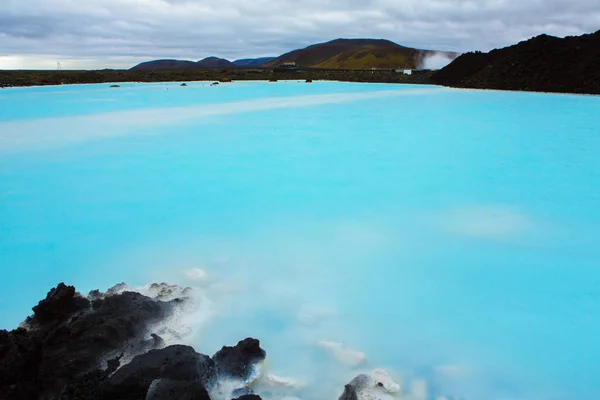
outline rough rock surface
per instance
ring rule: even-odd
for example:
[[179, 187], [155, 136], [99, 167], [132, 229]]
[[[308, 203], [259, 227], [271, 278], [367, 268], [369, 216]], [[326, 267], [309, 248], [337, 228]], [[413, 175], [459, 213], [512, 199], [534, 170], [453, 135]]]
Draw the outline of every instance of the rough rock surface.
[[346, 385], [345, 386], [344, 391], [338, 400], [358, 400], [356, 389], [349, 384], [348, 384]]
[[344, 391], [338, 400], [385, 400], [394, 398], [400, 393], [401, 389], [400, 385], [394, 382], [387, 372], [381, 369], [374, 369], [370, 375], [362, 374], [358, 375], [345, 386]]
[[254, 372], [255, 365], [265, 359], [266, 355], [265, 351], [261, 348], [259, 340], [250, 338], [246, 338], [238, 343], [236, 346], [231, 347], [225, 346], [214, 355], [213, 359], [216, 365], [219, 376], [239, 379], [243, 381], [251, 379]]
[[237, 398], [244, 396], [253, 395], [255, 394], [252, 388], [246, 386], [233, 390], [231, 396]]
[[146, 398], [146, 400], [169, 400], [173, 399], [182, 400], [210, 400], [209, 394], [200, 382], [188, 381], [179, 381], [167, 379], [160, 379], [153, 382], [148, 391]]
[[[162, 338], [152, 332], [152, 328], [171, 314], [184, 300], [179, 298], [168, 301], [162, 301], [133, 292], [125, 291], [127, 287], [117, 286], [105, 293], [95, 291], [87, 298], [76, 292], [74, 287], [61, 283], [33, 308], [34, 313], [18, 329], [11, 331], [0, 330], [0, 399], [50, 399], [57, 398], [74, 399], [101, 398], [109, 376], [121, 366], [121, 360], [124, 354], [132, 356], [165, 346]], [[202, 356], [192, 351], [197, 372], [205, 363], [212, 367], [212, 374], [199, 375], [194, 379], [208, 382], [215, 377], [214, 364], [208, 356]], [[187, 361], [186, 357], [169, 358], [174, 367]], [[127, 371], [124, 366], [120, 371]]]
[[[216, 382], [216, 370], [214, 362], [207, 356], [196, 353], [192, 347], [180, 345], [175, 345], [159, 350], [153, 350], [137, 356], [130, 362], [115, 372], [109, 379], [104, 391], [107, 398], [134, 399], [144, 398], [152, 382], [159, 379], [164, 379], [181, 382], [198, 383], [209, 391]], [[159, 385], [160, 390], [164, 385]], [[181, 384], [177, 389], [182, 389]]]
[[[191, 346], [173, 345], [166, 347], [163, 338], [151, 331], [188, 301], [175, 296], [188, 294], [187, 289], [165, 284], [154, 284], [141, 290], [145, 295], [132, 291], [124, 284], [117, 285], [106, 292], [92, 291], [88, 297], [81, 296], [73, 287], [61, 283], [33, 308], [34, 314], [26, 319], [21, 327], [12, 331], [0, 330], [0, 400], [36, 399], [43, 400], [212, 400], [231, 400], [261, 400], [260, 396], [253, 393], [261, 364], [267, 356], [257, 339], [247, 338], [230, 347], [226, 345], [212, 357], [197, 353]], [[360, 400], [363, 392], [374, 389], [388, 393], [397, 393], [400, 389], [383, 370], [375, 370], [370, 376], [360, 375], [348, 384], [340, 400]], [[276, 382], [288, 382], [282, 378], [271, 378]]]
[[134, 292], [129, 292], [92, 301], [75, 292], [75, 288], [61, 283], [49, 292], [46, 298], [33, 308], [34, 314], [23, 323], [23, 327], [11, 332], [0, 331], [0, 393], [7, 393], [6, 398], [47, 397], [57, 396], [73, 378], [95, 371], [104, 357], [115, 351], [126, 352], [145, 351], [154, 341], [146, 342], [145, 335], [153, 324], [165, 318], [172, 310], [176, 302], [159, 302]]
[[153, 381], [147, 393], [145, 400], [169, 400], [173, 399], [182, 400], [210, 400], [209, 394], [200, 382], [192, 381], [181, 381], [166, 379], [159, 379], [154, 381]]
[[463, 54], [447, 66], [432, 76], [431, 80], [438, 84], [455, 87], [512, 90], [559, 92], [600, 94], [600, 31], [592, 34], [563, 38], [541, 35], [506, 48], [494, 50], [488, 53], [474, 52]]

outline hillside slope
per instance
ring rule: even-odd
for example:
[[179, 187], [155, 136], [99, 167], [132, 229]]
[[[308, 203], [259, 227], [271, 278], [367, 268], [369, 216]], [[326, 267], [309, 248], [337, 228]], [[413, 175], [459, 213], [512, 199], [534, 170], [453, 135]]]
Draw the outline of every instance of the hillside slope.
[[191, 61], [167, 60], [159, 60], [146, 62], [136, 65], [132, 70], [186, 69], [191, 68], [221, 68], [244, 67], [273, 67], [285, 62], [294, 62], [301, 67], [307, 67], [329, 69], [369, 70], [373, 68], [380, 69], [410, 69], [421, 68], [425, 59], [432, 56], [453, 59], [457, 57], [457, 53], [423, 50], [402, 46], [388, 40], [380, 39], [337, 39], [329, 42], [312, 45], [305, 48], [292, 51], [275, 58], [267, 57], [252, 59], [243, 59], [232, 62], [221, 58], [209, 57], [195, 63]]
[[220, 68], [229, 68], [235, 65], [228, 60], [216, 57], [207, 57], [197, 62], [184, 60], [180, 60], [166, 59], [143, 62], [130, 69], [134, 71], [155, 70], [184, 69]]
[[147, 70], [158, 70], [181, 69], [189, 69], [198, 68], [197, 63], [192, 61], [179, 60], [169, 59], [163, 59], [159, 60], [155, 60], [151, 61], [143, 62], [130, 69], [133, 70], [142, 71]]
[[245, 59], [241, 59], [233, 61], [233, 65], [240, 67], [259, 67], [275, 59], [275, 57], [260, 57], [262, 58]]
[[369, 69], [373, 68], [386, 69], [404, 68], [409, 69], [419, 68], [424, 58], [430, 55], [441, 53], [428, 50], [422, 50], [401, 46], [388, 40], [380, 39], [337, 39], [332, 41], [313, 45], [284, 54], [267, 64], [272, 66], [287, 62], [294, 62], [301, 67], [347, 69]]
[[457, 87], [536, 91], [582, 93], [600, 94], [600, 31], [592, 34], [563, 38], [541, 35], [506, 48], [494, 50], [488, 53], [467, 53], [459, 57], [450, 64], [432, 76], [432, 80], [438, 84]]
[[222, 58], [214, 57], [207, 57], [197, 62], [197, 67], [200, 68], [229, 68], [235, 66], [230, 61]]

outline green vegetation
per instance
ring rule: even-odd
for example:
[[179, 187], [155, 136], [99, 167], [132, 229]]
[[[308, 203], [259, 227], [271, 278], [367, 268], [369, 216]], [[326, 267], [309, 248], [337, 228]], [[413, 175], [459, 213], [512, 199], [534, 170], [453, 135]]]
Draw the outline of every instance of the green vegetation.
[[361, 52], [345, 52], [332, 57], [325, 61], [314, 66], [318, 68], [360, 69], [367, 70], [372, 68], [383, 69], [394, 69], [398, 68], [405, 69], [414, 69], [418, 67], [414, 58], [406, 54], [390, 52], [389, 53], [360, 51]]
[[295, 62], [301, 67], [336, 69], [359, 69], [363, 70], [380, 69], [413, 69], [418, 68], [424, 58], [429, 55], [437, 52], [416, 49], [402, 46], [387, 40], [377, 39], [339, 39], [328, 42], [314, 45], [287, 53], [266, 64], [272, 66], [288, 62]]

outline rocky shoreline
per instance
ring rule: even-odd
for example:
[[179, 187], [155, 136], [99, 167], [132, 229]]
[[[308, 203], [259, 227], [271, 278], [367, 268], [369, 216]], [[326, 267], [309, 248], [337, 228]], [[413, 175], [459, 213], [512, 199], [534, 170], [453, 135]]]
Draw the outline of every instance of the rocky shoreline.
[[73, 84], [89, 84], [135, 82], [146, 83], [170, 82], [215, 81], [225, 82], [238, 81], [267, 81], [288, 80], [311, 81], [332, 81], [378, 83], [430, 84], [431, 72], [409, 75], [394, 72], [387, 70], [369, 71], [357, 70], [304, 70], [289, 72], [274, 72], [270, 69], [180, 69], [178, 70], [158, 70], [142, 71], [120, 70], [72, 71], [0, 71], [0, 88]]
[[250, 394], [246, 387], [254, 378], [254, 369], [267, 356], [257, 339], [247, 338], [232, 347], [224, 347], [211, 357], [198, 353], [188, 345], [167, 345], [161, 336], [160, 324], [191, 300], [185, 297], [172, 297], [173, 293], [186, 292], [167, 284], [153, 285], [154, 297], [127, 290], [125, 285], [117, 285], [105, 293], [93, 290], [87, 297], [77, 293], [74, 287], [61, 283], [33, 308], [33, 315], [25, 320], [19, 328], [10, 332], [0, 330], [0, 399], [210, 399], [209, 392], [219, 390], [220, 379], [237, 381], [240, 394]]
[[[233, 346], [225, 346], [211, 356], [198, 353], [191, 346], [168, 343], [163, 337], [173, 337], [169, 331], [173, 316], [186, 311], [193, 299], [189, 296], [191, 289], [163, 283], [150, 285], [143, 293], [130, 290], [125, 284], [119, 284], [105, 292], [94, 290], [84, 297], [72, 287], [61, 283], [33, 308], [33, 315], [27, 318], [18, 329], [12, 331], [0, 330], [0, 399], [13, 400], [23, 399], [146, 400], [261, 400], [260, 393], [255, 394], [253, 386], [259, 378], [266, 353], [256, 338], [245, 338]], [[339, 400], [386, 399], [400, 392], [400, 387], [382, 370], [376, 370], [370, 375], [359, 375], [344, 388]]]

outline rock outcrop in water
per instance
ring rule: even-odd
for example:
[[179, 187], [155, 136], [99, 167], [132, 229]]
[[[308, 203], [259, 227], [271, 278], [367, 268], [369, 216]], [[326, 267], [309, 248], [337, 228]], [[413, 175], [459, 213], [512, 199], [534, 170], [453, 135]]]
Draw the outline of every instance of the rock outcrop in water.
[[370, 375], [362, 374], [358, 375], [344, 387], [344, 391], [338, 400], [380, 400], [393, 398], [400, 393], [400, 385], [394, 382], [386, 372], [380, 369], [375, 369]]
[[74, 287], [61, 283], [33, 308], [34, 314], [17, 329], [10, 332], [0, 330], [0, 399], [120, 399], [124, 400], [145, 399], [151, 400], [180, 399], [210, 400], [210, 391], [217, 386], [219, 378], [247, 380], [266, 355], [258, 340], [249, 338], [232, 347], [225, 347], [213, 357], [197, 353], [192, 347], [181, 345], [164, 346], [165, 342], [154, 330], [157, 326], [191, 299], [173, 296], [187, 291], [171, 285], [152, 285], [146, 290], [152, 297], [129, 291], [125, 285], [118, 285], [106, 292], [93, 291], [86, 297], [76, 292]]
[[436, 83], [448, 86], [470, 88], [558, 92], [600, 94], [600, 31], [592, 34], [562, 38], [542, 35], [509, 47], [492, 51], [488, 53], [474, 52], [463, 54], [446, 67], [433, 75], [431, 79]]
[[[166, 342], [161, 335], [168, 332], [170, 317], [186, 311], [191, 301], [190, 289], [168, 284], [151, 284], [139, 292], [132, 291], [124, 283], [116, 285], [106, 292], [95, 290], [84, 296], [76, 292], [75, 288], [61, 283], [33, 308], [33, 315], [27, 318], [18, 329], [12, 331], [0, 330], [0, 400], [38, 399], [87, 400], [261, 400], [260, 396], [254, 393], [254, 383], [261, 378], [260, 367], [266, 356], [257, 339], [246, 338], [234, 346], [225, 346], [211, 357], [197, 352], [190, 346], [177, 344], [166, 346]], [[382, 400], [399, 393], [400, 389], [383, 370], [375, 370], [369, 375], [359, 375], [346, 386], [340, 400]], [[286, 379], [268, 375], [262, 377], [269, 385], [290, 385]]]
[[260, 342], [256, 339], [248, 338], [241, 341], [234, 347], [225, 346], [212, 357], [217, 369], [219, 376], [232, 377], [244, 381], [250, 380], [255, 372], [254, 368], [257, 363], [261, 362], [265, 359], [266, 355], [265, 351], [260, 346]]

